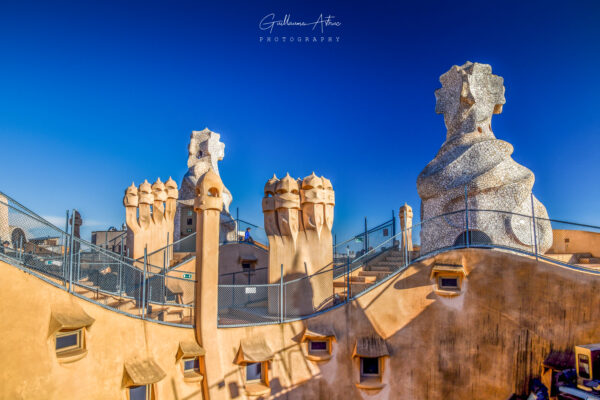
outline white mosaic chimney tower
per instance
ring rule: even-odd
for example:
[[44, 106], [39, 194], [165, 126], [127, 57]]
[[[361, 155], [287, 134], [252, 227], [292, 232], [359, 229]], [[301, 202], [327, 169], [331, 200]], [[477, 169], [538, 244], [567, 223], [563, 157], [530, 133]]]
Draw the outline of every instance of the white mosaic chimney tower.
[[[527, 250], [534, 250], [533, 219], [517, 215], [532, 216], [532, 209], [537, 218], [536, 231], [539, 252], [545, 252], [552, 244], [552, 231], [545, 206], [531, 195], [535, 177], [530, 170], [511, 159], [513, 145], [495, 138], [491, 125], [492, 115], [501, 113], [505, 103], [503, 78], [492, 73], [491, 65], [468, 62], [461, 66], [454, 66], [439, 78], [443, 88], [436, 90], [436, 112], [444, 115], [444, 120], [447, 130], [446, 140], [436, 156], [423, 170], [417, 179], [417, 190], [422, 201], [421, 216], [422, 221], [447, 213], [465, 209], [465, 185], [467, 190], [469, 212], [469, 231], [473, 241], [481, 243], [488, 241], [492, 243]], [[464, 241], [466, 228], [464, 212], [442, 218], [438, 218], [421, 226], [421, 251], [424, 253]], [[501, 212], [476, 211], [474, 210], [496, 210]]]

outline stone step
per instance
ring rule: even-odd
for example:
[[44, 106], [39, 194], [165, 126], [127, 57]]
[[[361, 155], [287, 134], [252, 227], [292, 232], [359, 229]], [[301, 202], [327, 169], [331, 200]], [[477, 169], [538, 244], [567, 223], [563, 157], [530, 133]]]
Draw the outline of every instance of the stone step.
[[578, 262], [578, 263], [583, 264], [600, 264], [600, 258], [592, 257], [584, 256], [586, 257], [579, 257]]
[[89, 287], [75, 286], [74, 287], [73, 292], [74, 292], [81, 295], [86, 295], [89, 293], [93, 291], [93, 287], [87, 288]]
[[[364, 277], [356, 277], [356, 279], [351, 279], [350, 284], [351, 288], [356, 287], [363, 286], [371, 286], [376, 281], [375, 277], [368, 276], [366, 277], [362, 276]], [[341, 288], [345, 289], [347, 287], [347, 283], [345, 282], [334, 282], [334, 288]]]
[[125, 306], [126, 306], [128, 302], [132, 304], [136, 302], [132, 299], [120, 298], [111, 297], [106, 303], [108, 306], [113, 308], [120, 309]]
[[351, 283], [350, 292], [353, 295], [355, 295], [372, 286], [372, 284], [366, 283]]
[[386, 266], [373, 265], [368, 267], [367, 271], [380, 272], [392, 272], [393, 268]]
[[378, 261], [373, 264], [375, 266], [394, 266], [394, 267], [402, 264], [402, 262], [400, 261], [393, 261], [381, 260], [383, 261]]
[[399, 256], [387, 256], [389, 257], [385, 257], [385, 261], [395, 262], [400, 263], [402, 263], [403, 259], [403, 257]]
[[371, 283], [375, 282], [376, 278], [377, 277], [369, 276], [360, 275], [356, 276], [350, 276], [350, 283]]
[[381, 279], [387, 276], [392, 272], [388, 271], [361, 271], [359, 274], [359, 276], [368, 276], [373, 277], [376, 279]]

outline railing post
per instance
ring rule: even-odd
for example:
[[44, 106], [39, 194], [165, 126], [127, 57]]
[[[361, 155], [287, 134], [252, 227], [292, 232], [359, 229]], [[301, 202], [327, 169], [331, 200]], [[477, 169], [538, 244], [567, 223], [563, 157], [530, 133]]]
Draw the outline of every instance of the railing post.
[[145, 247], [144, 250], [144, 261], [142, 279], [142, 286], [141, 303], [141, 307], [142, 319], [145, 319], [146, 308], [145, 303], [146, 305], [146, 282], [147, 260], [147, 247]]
[[169, 264], [168, 259], [169, 247], [169, 232], [167, 232], [167, 237], [166, 246], [163, 255], [163, 268], [167, 267]]
[[21, 236], [19, 236], [19, 259], [22, 263], [23, 259], [23, 237]]
[[119, 296], [121, 296], [123, 291], [122, 288], [122, 268], [123, 260], [121, 256], [121, 261], [119, 262], [118, 281], [118, 292]]
[[68, 251], [69, 245], [68, 241], [69, 221], [69, 210], [66, 210], [65, 230], [65, 234], [63, 244], [63, 282], [66, 287], [67, 283], [67, 278], [68, 258]]
[[240, 241], [239, 232], [239, 207], [236, 207], [236, 211], [235, 230], [235, 242], [239, 242]]
[[346, 277], [346, 302], [349, 302], [350, 300], [350, 257], [348, 252], [347, 256]]
[[72, 284], [73, 272], [73, 259], [74, 231], [74, 224], [75, 210], [73, 210], [71, 217], [71, 224], [70, 241], [69, 252], [70, 250], [69, 261], [69, 292], [73, 292]]
[[162, 294], [163, 304], [167, 303], [166, 302], [166, 269], [163, 268], [162, 275], [163, 279], [162, 284]]
[[365, 254], [368, 250], [368, 234], [367, 221], [367, 217], [365, 217], [364, 226], [364, 246]]
[[395, 213], [393, 209], [392, 212], [392, 237], [395, 237], [396, 235], [396, 224]]
[[406, 206], [403, 211], [403, 215], [405, 223], [405, 227], [403, 231], [402, 232], [402, 238], [404, 253], [405, 266], [408, 266], [409, 262], [408, 243], [408, 229], [409, 229], [406, 222], [407, 220], [407, 211]]
[[534, 241], [534, 249], [536, 260], [538, 260], [538, 248], [537, 241], [536, 224], [535, 219], [534, 200], [533, 193], [531, 193], [531, 198], [532, 216], [532, 220], [533, 228], [532, 226], [533, 231]]
[[468, 189], [466, 184], [464, 188], [465, 190], [465, 219], [466, 223], [465, 238], [466, 246], [468, 249], [470, 245], [469, 230], [469, 222], [468, 201]]
[[284, 317], [284, 308], [283, 303], [284, 305], [283, 281], [284, 277], [283, 276], [283, 264], [281, 264], [280, 273], [280, 322], [283, 323]]

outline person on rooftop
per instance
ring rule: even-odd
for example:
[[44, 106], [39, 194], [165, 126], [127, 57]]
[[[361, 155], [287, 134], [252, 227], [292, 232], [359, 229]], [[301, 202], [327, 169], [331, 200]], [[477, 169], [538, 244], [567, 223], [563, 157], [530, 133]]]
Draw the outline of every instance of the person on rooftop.
[[248, 242], [253, 243], [254, 241], [251, 236], [250, 233], [251, 228], [249, 227], [248, 227], [245, 232], [244, 239], [245, 242]]

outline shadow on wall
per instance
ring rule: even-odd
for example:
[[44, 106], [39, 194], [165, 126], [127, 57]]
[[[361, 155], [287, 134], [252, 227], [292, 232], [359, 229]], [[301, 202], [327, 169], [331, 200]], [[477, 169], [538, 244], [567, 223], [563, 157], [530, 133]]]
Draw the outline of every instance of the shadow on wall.
[[[465, 265], [468, 269], [468, 286], [459, 297], [443, 298], [430, 291], [428, 297], [433, 300], [412, 320], [387, 339], [389, 348], [402, 357], [391, 357], [391, 369], [394, 373], [393, 391], [402, 397], [438, 399], [487, 398], [506, 398], [513, 393], [527, 395], [530, 379], [539, 377], [541, 361], [552, 351], [572, 351], [573, 345], [600, 342], [597, 322], [600, 318], [600, 299], [596, 294], [600, 288], [600, 277], [565, 270], [553, 265], [510, 254], [480, 250], [466, 250]], [[394, 286], [397, 291], [431, 284], [428, 273], [431, 268], [421, 264], [415, 273], [398, 280]], [[403, 378], [397, 375], [398, 371], [412, 371]], [[372, 319], [371, 324], [376, 325], [380, 322]]]

